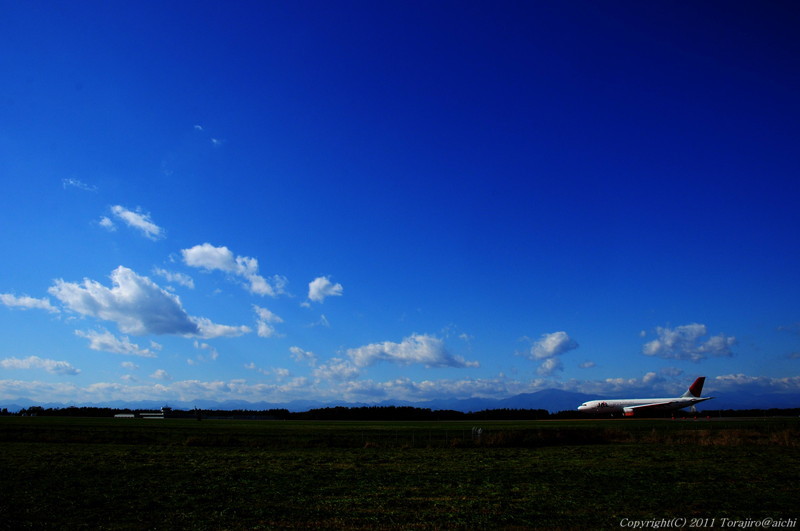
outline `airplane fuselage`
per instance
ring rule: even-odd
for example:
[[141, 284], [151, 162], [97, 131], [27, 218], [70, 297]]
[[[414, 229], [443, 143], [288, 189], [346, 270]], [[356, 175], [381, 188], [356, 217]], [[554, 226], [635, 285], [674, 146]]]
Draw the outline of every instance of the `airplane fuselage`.
[[628, 416], [632, 416], [631, 408], [644, 406], [648, 406], [648, 409], [663, 411], [683, 409], [709, 399], [710, 398], [664, 398], [642, 399], [617, 399], [595, 400], [586, 402], [577, 408], [579, 411], [602, 414], [609, 413], [622, 413]]
[[644, 413], [650, 411], [665, 411], [682, 409], [710, 399], [711, 397], [701, 397], [705, 377], [698, 377], [681, 397], [669, 398], [623, 399], [611, 399], [587, 401], [578, 407], [578, 411], [599, 414], [608, 414], [621, 413], [625, 416], [632, 416], [638, 413]]

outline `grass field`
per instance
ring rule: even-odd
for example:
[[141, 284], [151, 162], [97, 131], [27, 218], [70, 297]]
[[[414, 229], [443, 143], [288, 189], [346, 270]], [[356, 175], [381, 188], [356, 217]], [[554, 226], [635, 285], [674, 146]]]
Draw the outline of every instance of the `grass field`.
[[[679, 518], [778, 519], [798, 518], [800, 478], [800, 426], [797, 419], [686, 421], [652, 420], [500, 422], [467, 423], [383, 422], [217, 421], [0, 417], [0, 526], [10, 529], [209, 529], [342, 528], [353, 529], [618, 528], [620, 521]], [[480, 437], [471, 428], [482, 428]]]

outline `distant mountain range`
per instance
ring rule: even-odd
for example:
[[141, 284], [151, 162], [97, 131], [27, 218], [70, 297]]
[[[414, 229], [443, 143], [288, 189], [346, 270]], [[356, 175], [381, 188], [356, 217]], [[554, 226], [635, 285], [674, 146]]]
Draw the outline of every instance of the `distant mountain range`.
[[[328, 407], [405, 406], [427, 408], [434, 410], [452, 410], [465, 412], [498, 409], [545, 409], [552, 413], [567, 410], [574, 410], [583, 402], [601, 397], [581, 393], [564, 391], [555, 389], [548, 389], [537, 392], [521, 394], [503, 399], [473, 398], [467, 399], [440, 399], [422, 402], [390, 401], [375, 403], [357, 403], [341, 401], [324, 402], [311, 400], [297, 400], [286, 403], [199, 400], [193, 401], [137, 401], [133, 402], [113, 401], [106, 403], [39, 403], [26, 399], [9, 400], [0, 402], [0, 408], [5, 408], [13, 412], [33, 406], [40, 406], [46, 408], [63, 408], [71, 406], [84, 407], [106, 407], [124, 409], [158, 409], [166, 405], [176, 409], [247, 410], [286, 409], [293, 412], [302, 412], [311, 409]], [[715, 399], [698, 406], [698, 410], [800, 408], [800, 393], [782, 393], [760, 394], [744, 392], [716, 393]], [[606, 398], [628, 398], [610, 395]]]

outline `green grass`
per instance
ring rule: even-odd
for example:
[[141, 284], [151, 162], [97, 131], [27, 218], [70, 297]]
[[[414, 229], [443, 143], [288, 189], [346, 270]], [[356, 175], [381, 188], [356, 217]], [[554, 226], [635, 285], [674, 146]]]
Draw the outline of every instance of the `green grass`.
[[[800, 465], [796, 420], [723, 422], [617, 421], [452, 423], [264, 422], [25, 418], [1, 418], [0, 431], [0, 526], [10, 529], [144, 529], [345, 528], [349, 529], [617, 528], [620, 520], [680, 517], [736, 518], [796, 518]], [[480, 442], [471, 438], [473, 424], [484, 429]]]

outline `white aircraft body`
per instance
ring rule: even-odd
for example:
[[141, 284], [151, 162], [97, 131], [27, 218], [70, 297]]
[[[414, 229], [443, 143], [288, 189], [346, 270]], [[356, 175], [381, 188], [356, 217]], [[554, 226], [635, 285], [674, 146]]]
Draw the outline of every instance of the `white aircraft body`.
[[621, 413], [625, 416], [633, 416], [638, 413], [643, 413], [651, 411], [678, 410], [691, 406], [693, 412], [695, 404], [708, 400], [714, 397], [700, 398], [705, 378], [699, 376], [682, 396], [674, 398], [624, 399], [595, 400], [586, 402], [577, 408], [580, 411], [591, 413]]

